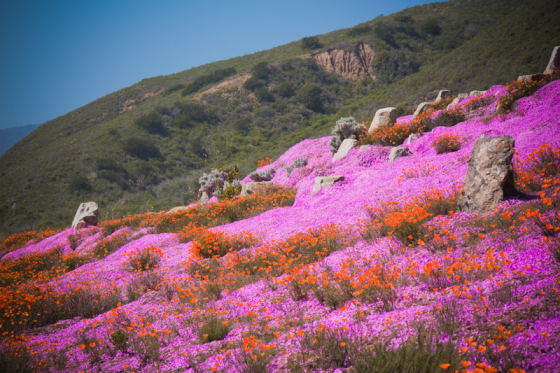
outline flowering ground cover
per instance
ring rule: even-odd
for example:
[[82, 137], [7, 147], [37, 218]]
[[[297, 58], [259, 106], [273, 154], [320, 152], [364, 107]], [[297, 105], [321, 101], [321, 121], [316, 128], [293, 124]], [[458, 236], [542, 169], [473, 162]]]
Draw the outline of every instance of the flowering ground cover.
[[[302, 141], [275, 161], [264, 160], [259, 169], [277, 169], [272, 182], [279, 186], [262, 194], [194, 206], [174, 214], [149, 213], [101, 223], [100, 227], [10, 237], [3, 243], [0, 270], [1, 345], [0, 371], [94, 372], [477, 372], [560, 372], [560, 176], [560, 80], [546, 84], [530, 96], [518, 99], [516, 110], [497, 116], [493, 113], [498, 97], [506, 92], [506, 87], [494, 86], [483, 96], [467, 98], [450, 109], [461, 113], [462, 121], [454, 123], [437, 119], [448, 110], [434, 107], [420, 118], [402, 117], [391, 130], [400, 139], [413, 132], [424, 132], [407, 146], [412, 154], [388, 164], [389, 147], [381, 144], [352, 149], [347, 156], [332, 163], [328, 137]], [[520, 195], [506, 200], [488, 217], [455, 211], [473, 143], [482, 134], [489, 136], [509, 135], [515, 139], [515, 182]], [[343, 175], [345, 180], [311, 195], [316, 176]], [[288, 173], [284, 170], [299, 158], [307, 158], [307, 165]], [[421, 127], [441, 123], [428, 133]]]

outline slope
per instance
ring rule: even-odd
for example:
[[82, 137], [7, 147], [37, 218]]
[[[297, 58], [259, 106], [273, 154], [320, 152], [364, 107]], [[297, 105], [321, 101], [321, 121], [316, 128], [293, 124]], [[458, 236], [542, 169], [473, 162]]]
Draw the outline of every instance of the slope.
[[[238, 163], [243, 174], [253, 169], [258, 159], [277, 157], [290, 146], [305, 138], [326, 135], [339, 117], [353, 115], [359, 120], [370, 120], [377, 108], [392, 105], [398, 106], [401, 114], [410, 113], [418, 102], [434, 98], [438, 89], [447, 88], [455, 92], [489, 88], [489, 84], [503, 84], [516, 78], [521, 73], [539, 72], [546, 63], [552, 46], [558, 44], [560, 10], [557, 1], [479, 1], [436, 3], [415, 7], [347, 29], [317, 36], [312, 50], [302, 48], [302, 42], [294, 42], [273, 49], [210, 64], [167, 76], [150, 78], [111, 94], [45, 124], [0, 158], [0, 229], [4, 234], [50, 226], [63, 227], [69, 223], [79, 202], [94, 200], [101, 206], [101, 220], [131, 213], [165, 209], [189, 203], [196, 198], [198, 178], [205, 169]], [[311, 53], [332, 49], [351, 50], [360, 42], [368, 43], [375, 53], [372, 68], [377, 80], [345, 78], [323, 68], [310, 58]], [[240, 89], [234, 85], [206, 94], [202, 93], [232, 74], [233, 68], [236, 74], [251, 74], [251, 78]]]

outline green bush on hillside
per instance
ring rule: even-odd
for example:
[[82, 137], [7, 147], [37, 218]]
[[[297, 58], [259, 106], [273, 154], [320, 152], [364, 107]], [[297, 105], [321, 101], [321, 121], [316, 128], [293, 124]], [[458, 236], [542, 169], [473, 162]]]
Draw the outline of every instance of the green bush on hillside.
[[372, 29], [371, 26], [366, 24], [367, 25], [359, 25], [352, 28], [347, 32], [347, 36], [352, 37], [354, 37], [360, 35], [369, 33], [371, 30]]
[[122, 145], [123, 150], [128, 154], [132, 156], [143, 160], [147, 160], [151, 158], [161, 158], [162, 156], [159, 150], [155, 144], [151, 140], [144, 138], [134, 137], [130, 137], [123, 140]]
[[306, 83], [298, 90], [297, 95], [298, 100], [304, 104], [307, 108], [314, 111], [319, 112], [323, 110], [323, 100], [321, 87], [315, 83]]
[[314, 36], [310, 37], [305, 37], [301, 39], [301, 44], [300, 44], [302, 49], [309, 50], [317, 49], [322, 47], [322, 45], [319, 40], [317, 36]]
[[161, 134], [165, 133], [165, 128], [161, 116], [155, 111], [150, 112], [150, 113], [143, 115], [135, 120], [135, 125], [151, 134]]
[[69, 191], [74, 193], [81, 194], [79, 193], [89, 192], [93, 189], [89, 181], [86, 177], [81, 176], [77, 176], [70, 180], [68, 187]]

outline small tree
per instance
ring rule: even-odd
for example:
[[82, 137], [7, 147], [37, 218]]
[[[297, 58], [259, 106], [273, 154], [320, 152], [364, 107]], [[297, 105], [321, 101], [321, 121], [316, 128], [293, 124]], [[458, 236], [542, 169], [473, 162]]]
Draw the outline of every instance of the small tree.
[[161, 134], [165, 133], [165, 128], [161, 116], [157, 112], [153, 111], [140, 117], [135, 120], [135, 124], [140, 128], [146, 131], [151, 134]]
[[298, 91], [297, 96], [298, 100], [304, 104], [308, 109], [318, 112], [322, 111], [323, 107], [323, 103], [322, 92], [321, 88], [315, 83], [305, 83]]
[[319, 41], [319, 39], [315, 36], [311, 36], [313, 37], [305, 37], [301, 39], [301, 48], [303, 49], [310, 50], [317, 49], [322, 47], [322, 45]]

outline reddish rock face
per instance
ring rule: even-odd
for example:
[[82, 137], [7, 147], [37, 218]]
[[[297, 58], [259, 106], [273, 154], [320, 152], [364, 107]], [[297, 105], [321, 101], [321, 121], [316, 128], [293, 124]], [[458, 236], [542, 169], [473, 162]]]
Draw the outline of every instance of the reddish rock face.
[[347, 78], [354, 78], [354, 79], [366, 77], [375, 78], [371, 64], [375, 55], [375, 53], [370, 46], [362, 42], [357, 44], [353, 50], [331, 49], [313, 54], [311, 57], [315, 59], [319, 65], [323, 66], [328, 70], [333, 71]]

